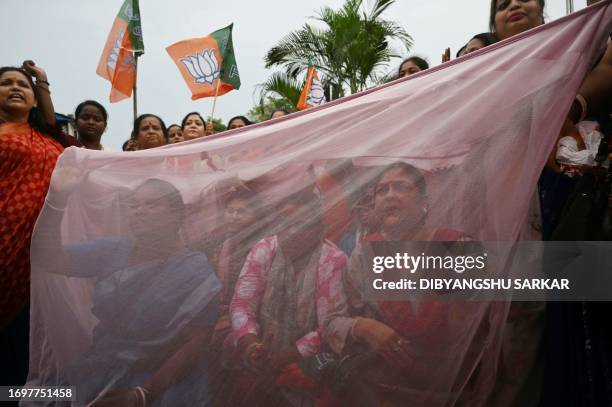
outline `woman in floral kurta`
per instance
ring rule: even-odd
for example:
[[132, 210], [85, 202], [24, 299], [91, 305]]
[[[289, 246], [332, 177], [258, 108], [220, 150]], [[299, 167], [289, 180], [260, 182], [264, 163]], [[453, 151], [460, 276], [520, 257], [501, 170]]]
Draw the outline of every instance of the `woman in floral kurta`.
[[[306, 271], [314, 272], [312, 277], [303, 273], [302, 292], [296, 293], [297, 299], [297, 325], [294, 329], [299, 332], [308, 331], [293, 342], [301, 357], [311, 356], [319, 352], [321, 345], [320, 328], [329, 316], [330, 303], [336, 301], [342, 287], [341, 282], [342, 274], [347, 265], [346, 255], [329, 241], [324, 241], [318, 251], [318, 259], [313, 258], [310, 265]], [[247, 334], [261, 336], [263, 328], [259, 320], [258, 309], [266, 309], [271, 306], [284, 308], [286, 304], [262, 304], [263, 301], [271, 297], [268, 293], [268, 281], [276, 256], [283, 256], [277, 237], [268, 237], [256, 244], [249, 255], [237, 284], [231, 308], [232, 324], [234, 340], [238, 341]], [[308, 294], [314, 294], [314, 298], [308, 298]], [[299, 326], [302, 321], [309, 324]], [[286, 273], [295, 273], [292, 269]], [[311, 322], [315, 322], [315, 326], [311, 326]], [[306, 309], [299, 306], [306, 305]]]
[[[332, 243], [323, 239], [324, 232], [320, 216], [320, 205], [318, 197], [311, 191], [303, 191], [289, 197], [279, 205], [279, 218], [287, 220], [280, 227], [277, 235], [263, 239], [254, 246], [250, 252], [237, 282], [230, 310], [232, 325], [232, 333], [226, 342], [228, 346], [236, 346], [244, 364], [252, 371], [260, 373], [255, 383], [265, 377], [276, 378], [289, 364], [297, 362], [302, 358], [315, 355], [322, 347], [321, 332], [323, 327], [331, 317], [330, 310], [338, 308], [334, 305], [342, 295], [342, 276], [347, 264], [347, 256]], [[269, 391], [271, 386], [259, 386], [252, 382], [246, 387]]]

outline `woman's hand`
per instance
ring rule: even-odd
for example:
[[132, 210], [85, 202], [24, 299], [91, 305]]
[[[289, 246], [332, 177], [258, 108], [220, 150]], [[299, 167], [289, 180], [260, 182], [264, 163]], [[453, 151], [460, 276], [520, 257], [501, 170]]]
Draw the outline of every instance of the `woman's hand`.
[[126, 146], [126, 150], [124, 151], [135, 151], [139, 150], [139, 146], [140, 147], [137, 141], [133, 139], [129, 139]]
[[214, 134], [214, 130], [213, 123], [209, 121], [210, 122], [206, 122], [205, 129], [205, 135], [208, 136], [212, 135]]
[[365, 342], [369, 347], [377, 352], [386, 362], [395, 367], [404, 367], [409, 365], [411, 361], [410, 353], [409, 342], [404, 339], [394, 330], [390, 327], [376, 320], [367, 318], [358, 319], [353, 328], [353, 335], [358, 341]]
[[47, 76], [45, 71], [39, 67], [31, 60], [27, 60], [23, 62], [22, 67], [28, 74], [35, 78], [36, 82], [33, 90], [36, 97], [38, 110], [44, 121], [49, 127], [51, 130], [57, 126], [57, 121], [55, 116], [55, 112], [49, 88], [49, 83], [47, 80]]
[[69, 166], [56, 168], [53, 173], [51, 179], [51, 185], [50, 189], [52, 193], [70, 194], [75, 189], [77, 185], [81, 183], [85, 176], [82, 169], [80, 168]]
[[268, 347], [265, 343], [260, 342], [256, 335], [252, 334], [247, 334], [239, 340], [238, 346], [241, 351], [242, 359], [246, 366], [253, 371], [257, 372], [263, 370], [265, 363], [269, 360]]
[[378, 352], [381, 356], [388, 364], [397, 368], [403, 368], [411, 365], [412, 359], [410, 355], [410, 351], [409, 342], [401, 337], [394, 331], [393, 335], [388, 336], [386, 339], [378, 349]]
[[53, 171], [50, 184], [49, 193], [47, 200], [52, 206], [62, 210], [66, 205], [68, 198], [72, 193], [83, 181], [86, 177], [87, 172], [82, 169], [72, 164], [63, 164], [60, 162]]
[[559, 142], [560, 139], [567, 136], [571, 137], [575, 139], [578, 147], [580, 150], [584, 150], [586, 147], [583, 139], [574, 123], [570, 119], [566, 119], [561, 129], [561, 131], [553, 148], [547, 160], [546, 167], [558, 174], [562, 173], [561, 167], [559, 165], [557, 161], [557, 154]]
[[33, 77], [38, 81], [47, 81], [47, 77], [46, 73], [43, 69], [38, 66], [36, 66], [34, 62], [30, 60], [27, 60], [23, 62], [22, 67], [27, 73]]
[[448, 62], [451, 60], [450, 49], [451, 48], [446, 48], [443, 54], [442, 55], [442, 63]]

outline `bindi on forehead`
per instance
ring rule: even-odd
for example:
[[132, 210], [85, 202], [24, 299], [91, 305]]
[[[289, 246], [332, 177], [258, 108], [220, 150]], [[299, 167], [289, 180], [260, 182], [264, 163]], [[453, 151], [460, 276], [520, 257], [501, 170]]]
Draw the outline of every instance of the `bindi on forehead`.
[[153, 126], [161, 127], [161, 125], [160, 121], [156, 118], [150, 117], [151, 118], [146, 118], [142, 120], [140, 127]]

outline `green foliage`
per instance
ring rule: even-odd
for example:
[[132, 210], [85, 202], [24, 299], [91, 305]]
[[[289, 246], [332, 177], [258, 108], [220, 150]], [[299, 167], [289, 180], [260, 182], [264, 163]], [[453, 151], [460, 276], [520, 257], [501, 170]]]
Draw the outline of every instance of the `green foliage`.
[[[226, 130], [226, 126], [223, 122], [221, 118], [213, 118], [212, 123], [213, 121], [213, 127], [215, 132], [219, 132], [224, 131]], [[211, 116], [209, 116], [206, 118], [206, 122], [209, 122], [211, 118]]]
[[290, 113], [295, 111], [295, 105], [291, 103], [291, 102], [284, 98], [277, 98], [268, 96], [261, 100], [259, 104], [255, 106], [247, 113], [247, 117], [251, 120], [255, 122], [259, 122], [264, 121], [269, 119], [274, 111], [279, 110], [284, 110]]
[[275, 99], [279, 99], [284, 101], [284, 105], [289, 106], [293, 110], [297, 104], [305, 81], [299, 81], [282, 72], [274, 72], [265, 83], [258, 85], [259, 101], [260, 106], [265, 102], [266, 98], [271, 97]]
[[[411, 36], [398, 24], [381, 18], [382, 15], [396, 0], [376, 0], [370, 9], [366, 9], [363, 0], [347, 0], [338, 11], [326, 6], [322, 8], [315, 19], [325, 27], [320, 28], [307, 24], [283, 37], [274, 47], [269, 50], [264, 59], [267, 68], [281, 68], [288, 79], [296, 80], [304, 77], [309, 65], [313, 64], [321, 76], [328, 100], [344, 96], [346, 91], [354, 93], [379, 82], [381, 77], [389, 70], [388, 64], [391, 58], [405, 56], [412, 44]], [[391, 47], [391, 41], [399, 42], [404, 52], [397, 53]], [[270, 91], [286, 97], [275, 90]]]

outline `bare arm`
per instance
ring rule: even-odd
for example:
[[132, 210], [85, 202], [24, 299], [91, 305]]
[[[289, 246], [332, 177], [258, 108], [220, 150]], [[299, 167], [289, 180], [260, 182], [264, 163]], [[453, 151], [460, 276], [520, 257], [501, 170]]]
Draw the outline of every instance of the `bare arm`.
[[52, 128], [56, 125], [55, 113], [49, 88], [49, 84], [46, 73], [43, 69], [35, 65], [33, 61], [27, 60], [29, 61], [24, 61], [22, 66], [35, 80], [34, 90], [39, 110], [42, 114], [46, 124]]
[[63, 207], [51, 206], [46, 202], [39, 218], [37, 226], [37, 231], [32, 240], [32, 253], [36, 255], [31, 256], [32, 267], [41, 270], [58, 274], [65, 274], [68, 272], [70, 263], [69, 258], [62, 245], [61, 232], [61, 225], [64, 213]]
[[[602, 59], [596, 67], [586, 77], [578, 93], [585, 99], [587, 106], [587, 112], [583, 112], [591, 116], [598, 114], [606, 108], [612, 94], [612, 43], [610, 43]], [[581, 138], [574, 124], [580, 122], [582, 108], [579, 103], [575, 101], [572, 105], [557, 141], [564, 136], [571, 136], [575, 138], [577, 133], [580, 140]], [[556, 162], [556, 157], [557, 147], [556, 144], [547, 161], [547, 167], [560, 174], [560, 169]]]
[[597, 114], [607, 107], [612, 93], [612, 41], [608, 46], [606, 51], [601, 61], [586, 78], [581, 87], [579, 93], [584, 97], [587, 102], [588, 110], [589, 115]]
[[170, 388], [179, 382], [187, 372], [190, 372], [198, 360], [200, 355], [206, 350], [206, 346], [209, 342], [213, 328], [206, 328], [202, 327], [195, 330], [191, 336], [189, 341], [173, 355], [167, 360], [163, 364], [160, 368], [144, 386], [148, 393], [148, 402], [157, 399], [165, 390]]
[[199, 327], [192, 332], [189, 339], [179, 350], [166, 360], [153, 376], [141, 387], [143, 394], [136, 388], [110, 391], [99, 399], [95, 401], [90, 405], [94, 407], [106, 407], [147, 405], [158, 398], [168, 389], [180, 382], [183, 378], [195, 365], [206, 348], [212, 332], [212, 328]]
[[[580, 88], [579, 93], [586, 101], [587, 112], [583, 115], [593, 116], [598, 114], [607, 107], [609, 107], [608, 102], [612, 93], [612, 41], [608, 46], [604, 55], [599, 63], [586, 77]], [[582, 107], [575, 99], [568, 114], [568, 119], [573, 123], [577, 123], [581, 120]]]
[[82, 182], [85, 176], [78, 167], [58, 165], [52, 174], [49, 193], [37, 224], [37, 231], [32, 241], [32, 253], [36, 254], [31, 258], [32, 266], [42, 268], [49, 272], [64, 274], [69, 270], [70, 260], [62, 244], [61, 233], [61, 225], [68, 199], [73, 190]]

